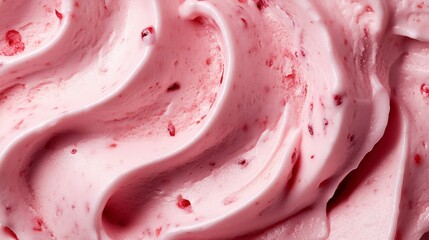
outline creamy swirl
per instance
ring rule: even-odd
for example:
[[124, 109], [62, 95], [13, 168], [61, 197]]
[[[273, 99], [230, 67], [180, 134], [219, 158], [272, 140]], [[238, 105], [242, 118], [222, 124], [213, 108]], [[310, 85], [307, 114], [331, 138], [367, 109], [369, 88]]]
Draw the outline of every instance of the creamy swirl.
[[429, 32], [429, 1], [399, 0], [358, 1], [215, 0], [75, 1], [0, 1], [0, 36], [0, 133], [0, 223], [2, 239], [347, 239], [424, 239], [429, 231], [429, 185], [426, 175], [429, 168], [428, 138], [429, 94]]

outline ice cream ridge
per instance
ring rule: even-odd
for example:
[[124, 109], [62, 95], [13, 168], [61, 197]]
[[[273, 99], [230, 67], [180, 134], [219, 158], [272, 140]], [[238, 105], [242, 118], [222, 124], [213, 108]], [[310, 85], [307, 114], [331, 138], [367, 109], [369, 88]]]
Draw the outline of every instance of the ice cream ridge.
[[124, 239], [201, 240], [345, 240], [425, 240], [429, 237], [429, 1], [424, 0], [110, 0], [2, 0], [0, 6], [0, 239], [39, 240], [120, 240]]

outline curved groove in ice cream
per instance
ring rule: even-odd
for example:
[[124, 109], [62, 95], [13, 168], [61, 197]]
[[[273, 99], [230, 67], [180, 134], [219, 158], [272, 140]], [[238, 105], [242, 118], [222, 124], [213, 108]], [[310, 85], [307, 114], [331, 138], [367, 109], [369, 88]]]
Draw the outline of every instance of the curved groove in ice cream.
[[13, 239], [324, 239], [419, 239], [429, 230], [428, 211], [429, 194], [426, 174], [429, 167], [428, 141], [429, 91], [429, 35], [423, 30], [428, 27], [429, 3], [422, 1], [311, 1], [257, 0], [37, 1], [1, 1], [0, 81], [0, 237]]

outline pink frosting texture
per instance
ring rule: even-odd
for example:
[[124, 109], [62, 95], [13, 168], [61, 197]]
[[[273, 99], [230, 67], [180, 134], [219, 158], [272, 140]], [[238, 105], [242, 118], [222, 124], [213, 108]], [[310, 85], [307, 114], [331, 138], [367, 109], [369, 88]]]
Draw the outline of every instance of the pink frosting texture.
[[139, 1], [1, 0], [0, 8], [0, 239], [164, 239], [168, 240], [241, 239], [260, 240], [297, 239], [429, 239], [429, 105], [429, 1], [423, 0], [150, 0]]

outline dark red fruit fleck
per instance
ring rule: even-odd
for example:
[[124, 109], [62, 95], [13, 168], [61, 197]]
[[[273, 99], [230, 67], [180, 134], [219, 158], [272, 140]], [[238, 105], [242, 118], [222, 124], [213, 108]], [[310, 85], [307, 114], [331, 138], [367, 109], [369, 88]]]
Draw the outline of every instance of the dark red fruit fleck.
[[298, 157], [297, 149], [295, 147], [294, 151], [291, 156], [291, 163], [293, 164], [297, 161]]
[[206, 65], [211, 65], [212, 61], [212, 59], [211, 58], [207, 58], [206, 61]]
[[170, 121], [169, 120], [167, 129], [168, 131], [170, 136], [175, 136], [176, 132], [176, 130], [174, 124]]
[[420, 88], [420, 90], [422, 94], [425, 98], [429, 98], [429, 86], [425, 84], [422, 84]]
[[292, 171], [289, 175], [289, 179], [286, 183], [286, 190], [288, 191], [294, 186], [297, 181], [300, 181], [299, 177], [298, 179], [298, 174], [300, 167], [300, 162], [298, 161], [299, 157], [299, 153], [297, 149], [298, 148], [294, 148], [294, 151], [291, 156], [291, 162], [293, 166]]
[[210, 162], [209, 165], [211, 166], [215, 166], [217, 164], [214, 162]]
[[77, 148], [76, 150], [75, 148], [71, 150], [71, 154], [76, 154], [77, 152]]
[[342, 98], [344, 98], [340, 95], [334, 95], [334, 102], [336, 106], [338, 106], [342, 104], [343, 100]]
[[117, 146], [117, 144], [115, 143], [113, 143], [108, 146], [111, 148], [116, 148]]
[[249, 131], [248, 130], [248, 126], [249, 125], [245, 124], [242, 126], [242, 130], [245, 132]]
[[243, 24], [244, 27], [248, 27], [246, 26], [248, 25], [246, 20], [243, 18], [241, 18], [241, 20]]
[[328, 126], [329, 123], [327, 119], [325, 119], [323, 120], [324, 126]]
[[18, 238], [14, 231], [8, 227], [6, 225], [4, 228], [3, 226], [3, 231], [6, 235], [15, 239], [18, 240]]
[[43, 219], [42, 219], [38, 217], [37, 217], [33, 219], [34, 223], [33, 230], [36, 231], [41, 231], [43, 230], [43, 226], [44, 224]]
[[55, 13], [59, 20], [62, 20], [63, 18], [62, 12], [61, 14], [58, 10], [55, 9]]
[[22, 39], [22, 38], [19, 32], [15, 30], [9, 30], [6, 34], [5, 38], [9, 45], [15, 45], [21, 43]]
[[148, 27], [142, 30], [141, 35], [142, 38], [144, 38], [149, 35], [154, 33], [154, 29], [151, 25], [150, 27]]
[[420, 155], [419, 154], [415, 154], [414, 159], [415, 163], [418, 165], [422, 164], [421, 163], [421, 159], [422, 160]]
[[310, 135], [314, 135], [314, 133], [313, 126], [309, 124], [308, 125], [308, 131]]
[[239, 160], [238, 164], [244, 166], [246, 166], [248, 163], [246, 159], [244, 159], [240, 161]]
[[268, 59], [266, 61], [266, 66], [271, 67], [272, 67], [274, 63], [274, 59], [272, 58]]
[[256, 4], [258, 9], [261, 10], [267, 7], [268, 5], [266, 2], [266, 0], [255, 0]]
[[174, 82], [174, 83], [170, 85], [167, 89], [167, 92], [170, 92], [175, 91], [180, 89], [181, 87], [180, 83], [176, 82]]
[[9, 46], [2, 50], [3, 54], [3, 55], [10, 56], [12, 56], [20, 52], [22, 52], [25, 48], [25, 46], [23, 42], [22, 43], [22, 38], [19, 32], [15, 30], [10, 30], [6, 33], [5, 38], [5, 39]]
[[180, 209], [184, 209], [189, 207], [191, 206], [191, 202], [187, 199], [185, 199], [181, 196], [183, 195], [179, 195], [177, 198], [177, 205]]

